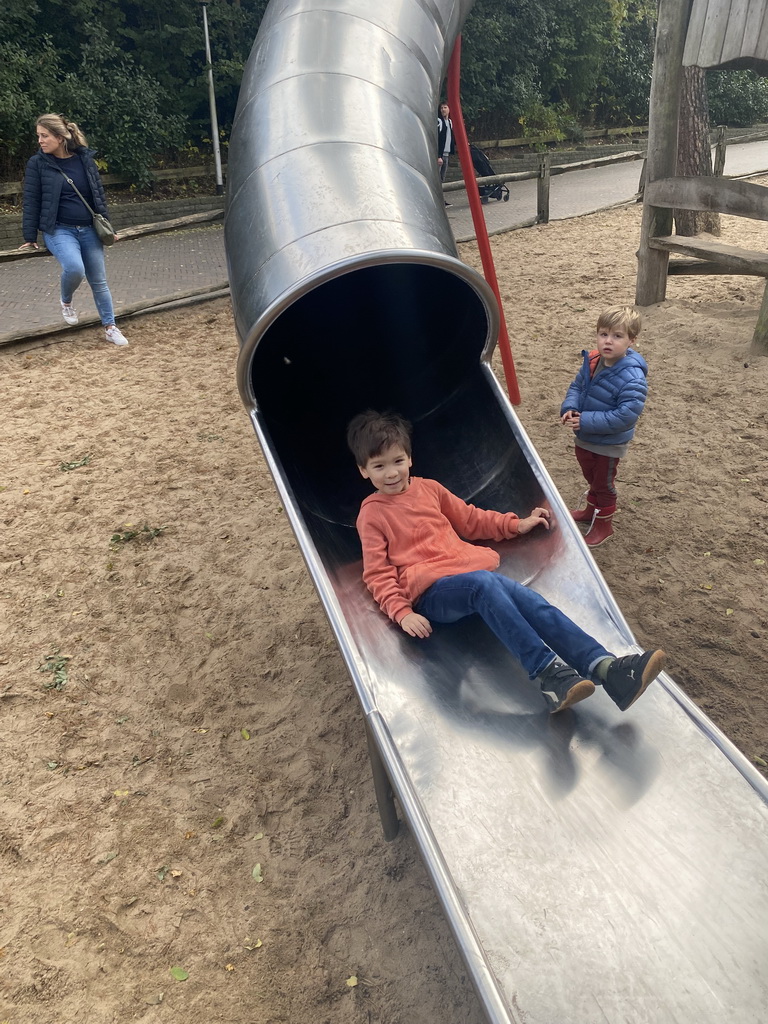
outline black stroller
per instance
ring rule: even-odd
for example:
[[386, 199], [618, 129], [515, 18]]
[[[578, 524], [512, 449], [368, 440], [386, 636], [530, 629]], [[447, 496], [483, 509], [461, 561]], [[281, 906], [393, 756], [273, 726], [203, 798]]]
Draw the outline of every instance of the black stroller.
[[[478, 177], [488, 177], [496, 173], [485, 153], [473, 144], [470, 144], [470, 151], [474, 169]], [[504, 184], [497, 184], [493, 185], [479, 185], [479, 192], [482, 202], [486, 203], [491, 199], [505, 202], [509, 200], [509, 188]]]

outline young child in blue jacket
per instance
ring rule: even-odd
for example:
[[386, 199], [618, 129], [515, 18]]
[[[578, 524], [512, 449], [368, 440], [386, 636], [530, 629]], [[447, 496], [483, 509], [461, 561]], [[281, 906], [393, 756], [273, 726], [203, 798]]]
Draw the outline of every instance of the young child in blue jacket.
[[591, 547], [597, 547], [613, 535], [612, 519], [616, 509], [615, 480], [620, 459], [625, 456], [647, 396], [647, 365], [643, 357], [631, 347], [641, 328], [641, 315], [630, 306], [614, 306], [603, 311], [597, 320], [597, 349], [582, 352], [583, 364], [577, 376], [570, 386], [561, 408], [561, 422], [574, 431], [576, 456], [588, 485], [586, 508], [572, 511], [574, 521], [588, 526], [585, 541]]

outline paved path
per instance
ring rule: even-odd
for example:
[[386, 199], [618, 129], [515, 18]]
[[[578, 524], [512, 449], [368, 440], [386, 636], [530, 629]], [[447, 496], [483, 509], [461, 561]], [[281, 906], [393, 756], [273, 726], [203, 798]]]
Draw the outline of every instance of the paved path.
[[[118, 317], [122, 307], [144, 300], [159, 300], [175, 294], [227, 283], [227, 274], [221, 222], [211, 225], [151, 235], [119, 242], [106, 250], [107, 277]], [[38, 257], [0, 264], [0, 335], [62, 323], [59, 310], [59, 265], [52, 257]], [[90, 290], [85, 282], [76, 293], [75, 304], [80, 314], [97, 314]]]
[[[224, 285], [227, 277], [222, 224], [215, 224], [127, 240], [107, 250], [107, 272], [118, 318], [122, 309], [141, 300], [164, 299], [177, 293]], [[0, 335], [61, 325], [58, 301], [58, 264], [48, 256], [0, 264]], [[641, 169], [640, 160], [558, 175], [551, 178], [551, 219], [562, 219], [582, 215], [632, 199], [637, 191]], [[509, 202], [490, 202], [484, 207], [489, 231], [494, 232], [522, 225], [536, 214], [536, 181], [511, 182]], [[746, 175], [768, 170], [768, 141], [728, 146], [725, 173], [732, 175]], [[455, 204], [446, 211], [457, 239], [472, 237], [473, 229], [466, 194], [460, 191], [447, 196]], [[96, 314], [88, 285], [83, 285], [76, 295], [76, 305], [81, 314]]]
[[[640, 160], [554, 175], [551, 179], [550, 192], [550, 220], [566, 219], [590, 213], [630, 200], [638, 191], [642, 165]], [[484, 208], [489, 232], [522, 225], [536, 214], [536, 180], [532, 180], [510, 183], [510, 200], [506, 203], [491, 200]], [[768, 141], [743, 144], [731, 144], [726, 151], [725, 174], [735, 176], [754, 174], [768, 169]], [[447, 197], [455, 205], [447, 211], [457, 239], [463, 240], [474, 235], [466, 194], [461, 191]]]

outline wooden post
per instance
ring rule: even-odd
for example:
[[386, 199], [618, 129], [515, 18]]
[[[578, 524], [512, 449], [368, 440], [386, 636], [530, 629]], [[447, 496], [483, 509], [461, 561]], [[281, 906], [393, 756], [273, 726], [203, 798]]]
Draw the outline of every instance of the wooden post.
[[[648, 144], [646, 166], [647, 183], [676, 175], [680, 91], [682, 76], [682, 58], [691, 5], [691, 0], [660, 0], [656, 34], [656, 42], [650, 99]], [[638, 272], [635, 304], [644, 306], [664, 300], [666, 292], [668, 253], [650, 248], [647, 241], [655, 235], [668, 236], [672, 231], [672, 210], [651, 207], [645, 202], [638, 255]]]
[[642, 164], [640, 177], [638, 185], [638, 189], [637, 202], [644, 202], [644, 196], [646, 180], [646, 169], [647, 161], [645, 158]]
[[759, 356], [768, 356], [768, 282], [764, 293], [755, 330], [753, 336], [750, 351], [752, 355]]
[[719, 125], [717, 129], [713, 174], [715, 176], [722, 176], [726, 158], [726, 147], [727, 143], [726, 136], [726, 125]]
[[539, 175], [537, 181], [537, 223], [548, 223], [550, 214], [550, 185], [551, 181], [550, 168], [550, 156], [548, 154], [540, 157], [539, 168]]

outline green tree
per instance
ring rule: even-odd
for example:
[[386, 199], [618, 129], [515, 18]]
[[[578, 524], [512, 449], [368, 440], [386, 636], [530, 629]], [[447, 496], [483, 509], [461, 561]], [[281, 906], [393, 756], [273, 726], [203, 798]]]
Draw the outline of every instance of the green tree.
[[621, 0], [550, 0], [549, 51], [541, 65], [542, 85], [545, 96], [552, 102], [564, 102], [574, 115], [588, 118], [594, 105], [597, 88], [606, 64], [618, 42], [620, 26], [626, 14], [626, 3]]
[[750, 70], [726, 71], [711, 71], [707, 73], [708, 94], [711, 120], [713, 124], [725, 124], [735, 127], [746, 127], [768, 120], [768, 79]]
[[655, 39], [656, 11], [656, 0], [628, 0], [625, 16], [620, 24], [617, 42], [602, 66], [595, 97], [595, 120], [606, 125], [647, 124]]
[[132, 177], [140, 185], [150, 179], [149, 170], [156, 152], [183, 145], [185, 121], [182, 115], [167, 113], [167, 92], [162, 86], [111, 41], [102, 27], [92, 27], [90, 40], [82, 45], [80, 68], [63, 76], [62, 93], [67, 99], [67, 108], [89, 136], [105, 169]]
[[0, 164], [0, 173], [7, 177], [20, 173], [23, 163], [34, 151], [36, 144], [33, 128], [36, 117], [42, 112], [56, 108], [62, 93], [60, 82], [61, 76], [58, 55], [49, 36], [40, 36], [33, 50], [27, 50], [16, 42], [6, 40], [0, 43], [0, 150], [3, 160]]
[[508, 131], [510, 123], [517, 123], [520, 114], [541, 98], [540, 65], [541, 51], [547, 47], [547, 20], [546, 5], [539, 0], [477, 0], [466, 22], [462, 36], [462, 106], [466, 121], [474, 131], [483, 134], [497, 134], [497, 130]]
[[[42, 110], [59, 109], [84, 122], [111, 168], [143, 176], [150, 147], [166, 149], [179, 139], [179, 125], [185, 122], [193, 143], [210, 133], [202, 12], [197, 0], [4, 0], [3, 41], [0, 45], [0, 127], [7, 177], [34, 148], [33, 120]], [[225, 132], [233, 119], [242, 71], [268, 0], [211, 0], [208, 13], [219, 122]], [[130, 112], [129, 103], [137, 104], [140, 113]]]

